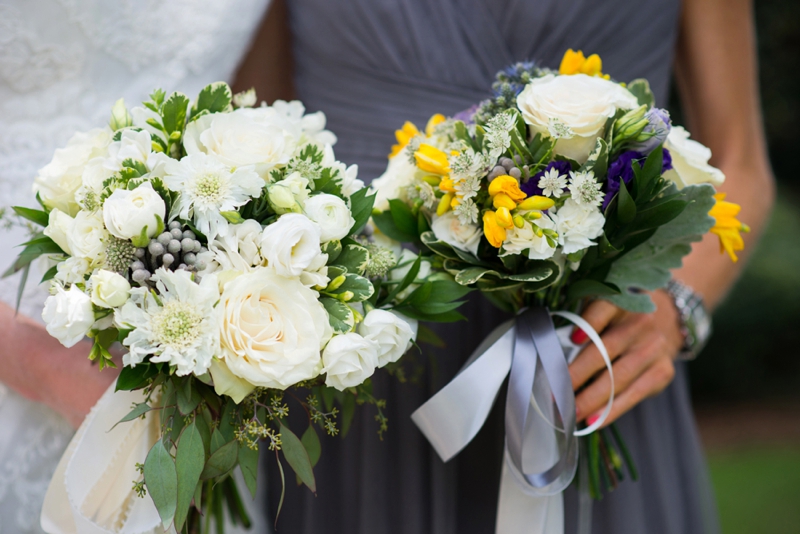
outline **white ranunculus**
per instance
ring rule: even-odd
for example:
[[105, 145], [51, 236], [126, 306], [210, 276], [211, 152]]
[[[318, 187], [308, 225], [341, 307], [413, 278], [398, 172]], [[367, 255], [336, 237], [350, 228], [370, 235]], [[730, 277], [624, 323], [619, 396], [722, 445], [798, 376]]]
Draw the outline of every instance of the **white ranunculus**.
[[57, 272], [53, 278], [65, 286], [77, 283], [81, 283], [85, 281], [85, 277], [91, 270], [90, 261], [86, 258], [70, 257], [64, 261], [57, 263]]
[[[402, 281], [410, 270], [418, 255], [407, 249], [403, 249], [399, 256], [397, 263], [398, 267], [393, 269], [389, 273], [389, 277], [390, 281]], [[431, 262], [424, 257], [421, 261], [419, 271], [416, 277], [417, 280], [424, 280], [431, 274]], [[400, 301], [404, 299], [419, 286], [413, 283], [397, 294], [396, 300]]]
[[595, 145], [596, 139], [603, 135], [604, 125], [608, 118], [613, 117], [618, 109], [632, 109], [638, 106], [637, 99], [626, 89], [614, 82], [598, 77], [581, 74], [574, 75], [548, 75], [535, 79], [524, 88], [517, 98], [517, 104], [526, 123], [530, 125], [533, 134], [540, 133], [545, 136], [550, 136], [556, 131], [559, 137], [555, 147], [555, 152], [576, 160], [580, 163], [585, 162]]
[[321, 232], [321, 242], [327, 242], [333, 240], [340, 240], [347, 236], [355, 221], [347, 204], [338, 196], [327, 194], [320, 194], [311, 197], [305, 202], [304, 211], [311, 220], [319, 224]]
[[49, 215], [48, 225], [42, 232], [49, 237], [66, 253], [72, 255], [67, 236], [71, 231], [74, 224], [74, 219], [67, 214], [56, 208], [54, 208]]
[[315, 259], [309, 265], [300, 275], [300, 280], [305, 286], [315, 288], [325, 288], [329, 282], [327, 263], [328, 259], [328, 254], [321, 254]]
[[472, 224], [462, 224], [454, 211], [449, 211], [442, 216], [434, 216], [431, 223], [431, 229], [438, 240], [442, 241], [458, 249], [469, 252], [476, 256], [481, 237], [483, 236], [483, 231], [478, 225]]
[[380, 309], [374, 309], [365, 315], [363, 322], [359, 326], [359, 333], [365, 338], [374, 342], [377, 348], [378, 362], [378, 367], [382, 367], [389, 363], [394, 363], [410, 349], [417, 335], [418, 325], [417, 320], [404, 317], [394, 312]]
[[282, 216], [274, 223], [266, 227], [263, 232], [261, 242], [261, 253], [268, 263], [279, 275], [289, 277], [296, 277], [311, 266], [314, 261], [321, 255], [320, 242], [320, 227], [304, 215], [291, 213]]
[[127, 302], [130, 292], [131, 286], [127, 279], [117, 273], [102, 269], [95, 272], [90, 278], [91, 292], [91, 302], [97, 306], [104, 308], [116, 308], [121, 306]]
[[67, 348], [74, 346], [86, 336], [95, 321], [94, 313], [90, 297], [81, 291], [78, 287], [73, 285], [67, 290], [57, 286], [55, 294], [50, 296], [46, 299], [42, 315], [48, 333], [57, 339]]
[[296, 149], [296, 140], [288, 131], [276, 124], [265, 120], [259, 120], [256, 109], [243, 108], [230, 113], [219, 113], [206, 115], [192, 122], [187, 126], [184, 136], [184, 147], [188, 155], [200, 152], [214, 155], [221, 161], [230, 167], [254, 166], [255, 170], [263, 177], [274, 167], [288, 163]]
[[351, 332], [333, 337], [325, 348], [322, 356], [324, 367], [322, 372], [326, 374], [326, 385], [342, 391], [348, 388], [359, 385], [372, 375], [378, 365], [378, 353], [376, 343], [356, 333]]
[[66, 236], [70, 252], [73, 256], [85, 258], [95, 264], [104, 259], [106, 244], [108, 237], [108, 233], [104, 227], [103, 220], [99, 213], [95, 212], [80, 211], [74, 219]]
[[299, 280], [278, 275], [273, 269], [261, 267], [232, 279], [226, 284], [217, 308], [217, 315], [223, 359], [233, 374], [256, 386], [285, 389], [301, 381], [313, 378], [319, 373], [320, 352], [332, 335], [327, 312], [319, 300], [316, 292], [302, 285]]
[[[552, 258], [557, 248], [551, 247], [545, 236], [538, 237], [534, 231], [534, 224], [528, 221], [524, 221], [523, 228], [518, 228], [515, 226], [508, 230], [506, 239], [503, 243], [501, 256], [505, 256], [511, 254], [521, 254], [526, 250], [528, 251], [527, 256], [530, 259], [540, 260]], [[543, 229], [555, 229], [555, 225], [548, 215], [543, 215], [542, 218], [535, 221], [535, 225]]]
[[347, 167], [342, 176], [342, 193], [349, 198], [356, 192], [365, 186], [364, 182], [358, 178], [358, 165], [354, 164]]
[[82, 174], [87, 163], [94, 158], [105, 156], [112, 134], [110, 128], [99, 128], [84, 132], [79, 132], [73, 135], [66, 147], [57, 149], [50, 163], [40, 169], [34, 181], [34, 193], [38, 193], [45, 204], [51, 208], [56, 208], [70, 215], [75, 215], [79, 208], [75, 196], [82, 183]]
[[133, 190], [116, 189], [105, 201], [103, 205], [103, 217], [108, 231], [113, 235], [121, 239], [130, 239], [141, 235], [142, 229], [147, 226], [146, 234], [149, 238], [155, 235], [158, 225], [157, 217], [164, 221], [166, 207], [163, 199], [153, 188], [150, 182], [145, 182]]
[[376, 193], [374, 207], [383, 211], [389, 209], [389, 200], [403, 197], [403, 190], [414, 182], [416, 171], [416, 166], [409, 159], [403, 151], [401, 153], [390, 159], [387, 167], [384, 173], [370, 183], [370, 190]]
[[722, 171], [708, 164], [711, 154], [711, 150], [700, 143], [689, 138], [691, 134], [682, 127], [673, 126], [664, 145], [669, 151], [672, 158], [672, 164], [673, 168], [664, 174], [665, 178], [671, 180], [680, 188], [690, 185], [709, 183], [718, 188], [724, 181], [725, 177]]
[[209, 368], [209, 372], [213, 381], [215, 392], [219, 395], [227, 395], [233, 399], [236, 404], [238, 404], [255, 389], [255, 386], [233, 374], [224, 361], [214, 357]]
[[255, 266], [265, 264], [260, 252], [262, 233], [262, 227], [258, 221], [252, 219], [248, 219], [239, 224], [232, 225], [230, 231], [224, 236], [217, 236], [215, 240], [209, 243], [208, 251], [198, 254], [198, 261], [204, 262], [205, 266], [202, 270], [203, 274], [224, 270], [230, 270], [243, 272], [248, 271]]
[[555, 214], [550, 213], [559, 236], [558, 240], [564, 254], [570, 254], [587, 248], [595, 244], [592, 240], [600, 236], [603, 232], [605, 218], [598, 208], [581, 206], [572, 199], [567, 199], [565, 203]]

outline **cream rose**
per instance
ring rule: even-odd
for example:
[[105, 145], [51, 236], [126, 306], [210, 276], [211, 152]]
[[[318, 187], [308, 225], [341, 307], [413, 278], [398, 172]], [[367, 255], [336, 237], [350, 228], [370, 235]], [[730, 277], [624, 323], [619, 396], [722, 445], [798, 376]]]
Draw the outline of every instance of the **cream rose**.
[[559, 136], [554, 152], [576, 160], [580, 163], [585, 162], [595, 145], [596, 139], [603, 135], [604, 125], [608, 118], [613, 117], [618, 109], [632, 109], [638, 106], [636, 98], [627, 90], [617, 83], [599, 77], [577, 74], [575, 75], [548, 75], [535, 79], [524, 88], [517, 98], [517, 104], [526, 123], [530, 125], [533, 134], [540, 133], [545, 136]]
[[48, 225], [42, 232], [49, 237], [66, 253], [72, 255], [67, 236], [71, 231], [74, 221], [72, 217], [56, 208], [50, 211]]
[[115, 190], [105, 201], [103, 207], [103, 218], [109, 233], [121, 239], [131, 239], [141, 235], [142, 229], [147, 226], [146, 235], [151, 238], [156, 232], [158, 225], [158, 218], [164, 220], [166, 207], [163, 199], [152, 187], [151, 182], [145, 182], [132, 191], [121, 189]]
[[362, 383], [373, 374], [378, 364], [377, 344], [356, 333], [351, 332], [333, 337], [325, 348], [322, 358], [324, 366], [322, 372], [326, 374], [326, 385], [342, 391], [349, 387], [353, 387]]
[[377, 348], [378, 367], [382, 367], [389, 363], [397, 362], [411, 347], [416, 336], [418, 328], [418, 323], [415, 319], [406, 318], [394, 312], [378, 309], [374, 309], [365, 315], [365, 318], [359, 326], [359, 333], [366, 339], [374, 342]]
[[449, 211], [442, 216], [434, 216], [431, 225], [431, 229], [437, 239], [463, 251], [467, 251], [477, 256], [478, 247], [483, 233], [482, 229], [478, 226], [474, 224], [462, 224], [456, 214], [452, 211]]
[[224, 360], [213, 358], [208, 371], [213, 381], [215, 392], [219, 395], [226, 395], [232, 398], [237, 405], [256, 388], [255, 386], [233, 374], [228, 367]]
[[84, 338], [91, 328], [95, 321], [94, 313], [90, 297], [81, 291], [78, 287], [73, 285], [69, 290], [65, 290], [59, 286], [56, 286], [56, 294], [50, 296], [46, 299], [42, 315], [48, 333], [60, 341], [65, 347], [69, 348], [75, 345]]
[[85, 167], [92, 158], [105, 156], [107, 147], [111, 139], [112, 131], [108, 128], [102, 128], [74, 134], [65, 148], [57, 149], [51, 162], [44, 167], [40, 169], [34, 181], [34, 193], [38, 193], [43, 202], [50, 208], [56, 208], [70, 215], [75, 215], [79, 208], [75, 196], [82, 183], [82, 175]]
[[276, 166], [286, 164], [292, 156], [296, 147], [296, 141], [290, 133], [278, 125], [262, 120], [251, 114], [253, 110], [245, 109], [227, 113], [221, 113], [206, 115], [192, 122], [187, 126], [184, 136], [184, 146], [187, 154], [202, 152], [215, 155], [221, 161], [230, 167], [253, 166], [262, 177], [266, 177], [268, 172]]
[[332, 335], [327, 312], [319, 300], [316, 292], [306, 287], [298, 280], [279, 276], [273, 269], [260, 267], [251, 272], [240, 275], [226, 284], [216, 309], [223, 358], [232, 374], [256, 386], [285, 389], [301, 381], [313, 378], [319, 373], [320, 352]]
[[74, 256], [88, 259], [90, 263], [96, 263], [104, 258], [105, 251], [108, 234], [99, 213], [94, 212], [80, 211], [76, 216], [72, 222], [66, 236], [70, 254]]
[[718, 188], [724, 181], [725, 176], [720, 170], [708, 164], [711, 154], [711, 150], [700, 143], [689, 138], [691, 134], [682, 127], [673, 125], [664, 146], [671, 152], [673, 168], [664, 174], [665, 178], [671, 180], [680, 188], [690, 185], [709, 183]]
[[321, 232], [320, 240], [323, 242], [342, 239], [348, 235], [350, 230], [355, 223], [350, 210], [345, 202], [341, 198], [334, 195], [326, 194], [320, 194], [311, 197], [305, 202], [304, 209], [309, 218], [319, 224]]
[[122, 276], [117, 273], [102, 269], [97, 271], [90, 277], [91, 293], [91, 302], [97, 306], [104, 308], [118, 308], [127, 302], [130, 293], [131, 287], [130, 283]]
[[261, 253], [268, 263], [279, 275], [289, 277], [297, 277], [312, 265], [322, 253], [320, 249], [320, 227], [303, 214], [287, 214], [282, 216], [274, 223], [264, 229], [261, 240]]

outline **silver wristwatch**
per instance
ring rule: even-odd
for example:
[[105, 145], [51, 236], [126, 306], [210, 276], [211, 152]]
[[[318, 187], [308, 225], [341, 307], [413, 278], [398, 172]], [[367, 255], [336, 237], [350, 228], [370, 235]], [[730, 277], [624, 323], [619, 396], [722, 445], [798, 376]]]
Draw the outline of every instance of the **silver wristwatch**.
[[672, 278], [666, 287], [667, 292], [672, 296], [675, 305], [679, 313], [681, 330], [684, 337], [684, 343], [678, 356], [679, 360], [692, 360], [698, 355], [705, 345], [711, 333], [711, 318], [704, 305], [701, 296], [688, 286]]

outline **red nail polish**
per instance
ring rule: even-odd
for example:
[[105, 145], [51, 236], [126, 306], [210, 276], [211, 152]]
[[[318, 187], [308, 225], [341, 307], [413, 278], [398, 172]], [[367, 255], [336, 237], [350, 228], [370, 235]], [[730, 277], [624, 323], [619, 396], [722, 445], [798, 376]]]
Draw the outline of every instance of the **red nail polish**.
[[571, 336], [571, 340], [574, 344], [579, 345], [584, 343], [588, 340], [588, 336], [581, 328], [576, 328], [573, 332]]
[[586, 419], [587, 426], [591, 426], [592, 425], [600, 418], [600, 414], [595, 414], [591, 416]]

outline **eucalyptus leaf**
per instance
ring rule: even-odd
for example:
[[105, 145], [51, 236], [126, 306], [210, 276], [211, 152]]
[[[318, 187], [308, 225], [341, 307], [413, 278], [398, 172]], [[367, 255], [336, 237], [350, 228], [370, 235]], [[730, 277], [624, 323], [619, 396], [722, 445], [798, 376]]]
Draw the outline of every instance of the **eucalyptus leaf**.
[[245, 483], [253, 498], [255, 499], [257, 488], [258, 462], [259, 455], [257, 449], [251, 449], [245, 444], [239, 445], [238, 460]]
[[286, 426], [281, 425], [280, 431], [281, 439], [281, 449], [285, 458], [300, 479], [311, 491], [316, 493], [316, 484], [313, 472], [313, 467], [309, 455], [300, 439]]
[[314, 425], [309, 425], [301, 438], [301, 441], [307, 452], [312, 466], [313, 468], [317, 463], [321, 455], [321, 444], [318, 436], [313, 426]]
[[167, 530], [173, 521], [176, 512], [178, 477], [175, 463], [161, 440], [157, 440], [147, 455], [144, 466], [144, 479], [148, 492], [154, 503], [161, 519], [163, 528]]
[[151, 407], [145, 402], [136, 405], [130, 412], [114, 425], [115, 426], [118, 424], [131, 421], [140, 417], [154, 408]]
[[181, 531], [186, 520], [191, 503], [205, 463], [205, 452], [201, 436], [195, 422], [191, 422], [183, 431], [178, 442], [175, 464], [178, 478], [177, 487], [177, 504], [175, 512], [175, 527], [177, 531]]
[[224, 475], [230, 471], [235, 467], [238, 457], [238, 443], [234, 440], [223, 445], [210, 455], [201, 474], [201, 479], [206, 480]]

